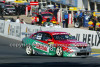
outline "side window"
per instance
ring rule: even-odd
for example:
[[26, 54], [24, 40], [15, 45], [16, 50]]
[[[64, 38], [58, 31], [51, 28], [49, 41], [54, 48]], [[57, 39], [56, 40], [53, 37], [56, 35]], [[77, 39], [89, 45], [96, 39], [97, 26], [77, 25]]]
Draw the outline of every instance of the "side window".
[[35, 40], [36, 40], [36, 38], [37, 34], [34, 34], [31, 38]]
[[52, 39], [51, 35], [47, 33], [44, 33], [43, 36], [42, 40], [45, 41], [49, 40], [47, 39]]
[[42, 38], [42, 33], [37, 33], [33, 35], [32, 38], [32, 39], [37, 40], [41, 40]]
[[36, 37], [36, 40], [41, 40], [42, 38], [42, 33], [38, 33]]

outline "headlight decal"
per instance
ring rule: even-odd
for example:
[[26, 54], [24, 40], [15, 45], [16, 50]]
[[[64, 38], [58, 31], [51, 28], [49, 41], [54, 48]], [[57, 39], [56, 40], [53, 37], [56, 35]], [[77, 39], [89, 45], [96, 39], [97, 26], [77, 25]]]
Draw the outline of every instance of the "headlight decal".
[[63, 51], [65, 51], [69, 53], [72, 53], [73, 52], [71, 48], [63, 47]]

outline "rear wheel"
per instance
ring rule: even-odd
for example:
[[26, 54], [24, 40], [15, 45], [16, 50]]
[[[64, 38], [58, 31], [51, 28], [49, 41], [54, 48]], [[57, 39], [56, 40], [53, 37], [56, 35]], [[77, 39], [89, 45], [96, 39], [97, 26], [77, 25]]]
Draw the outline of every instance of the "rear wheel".
[[79, 28], [80, 27], [80, 23], [78, 22], [77, 21], [74, 25], [75, 28]]
[[56, 55], [60, 57], [63, 56], [63, 51], [62, 47], [57, 47], [56, 51]]
[[35, 54], [35, 50], [33, 49], [32, 48], [29, 44], [27, 47], [26, 45], [26, 53], [27, 55], [31, 55]]

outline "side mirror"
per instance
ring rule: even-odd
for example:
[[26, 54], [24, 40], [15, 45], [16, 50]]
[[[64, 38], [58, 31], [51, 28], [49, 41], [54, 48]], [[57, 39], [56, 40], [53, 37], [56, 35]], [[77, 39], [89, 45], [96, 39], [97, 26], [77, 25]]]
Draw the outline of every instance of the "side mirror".
[[46, 40], [49, 42], [50, 42], [54, 41], [51, 39]]

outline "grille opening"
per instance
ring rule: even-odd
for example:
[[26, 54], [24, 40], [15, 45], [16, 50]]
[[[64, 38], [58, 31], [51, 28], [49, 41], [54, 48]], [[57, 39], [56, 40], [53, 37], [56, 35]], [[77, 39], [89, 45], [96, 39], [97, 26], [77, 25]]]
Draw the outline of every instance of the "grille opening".
[[87, 47], [77, 47], [80, 49], [85, 49]]
[[89, 55], [89, 53], [77, 53], [77, 56], [85, 55]]

